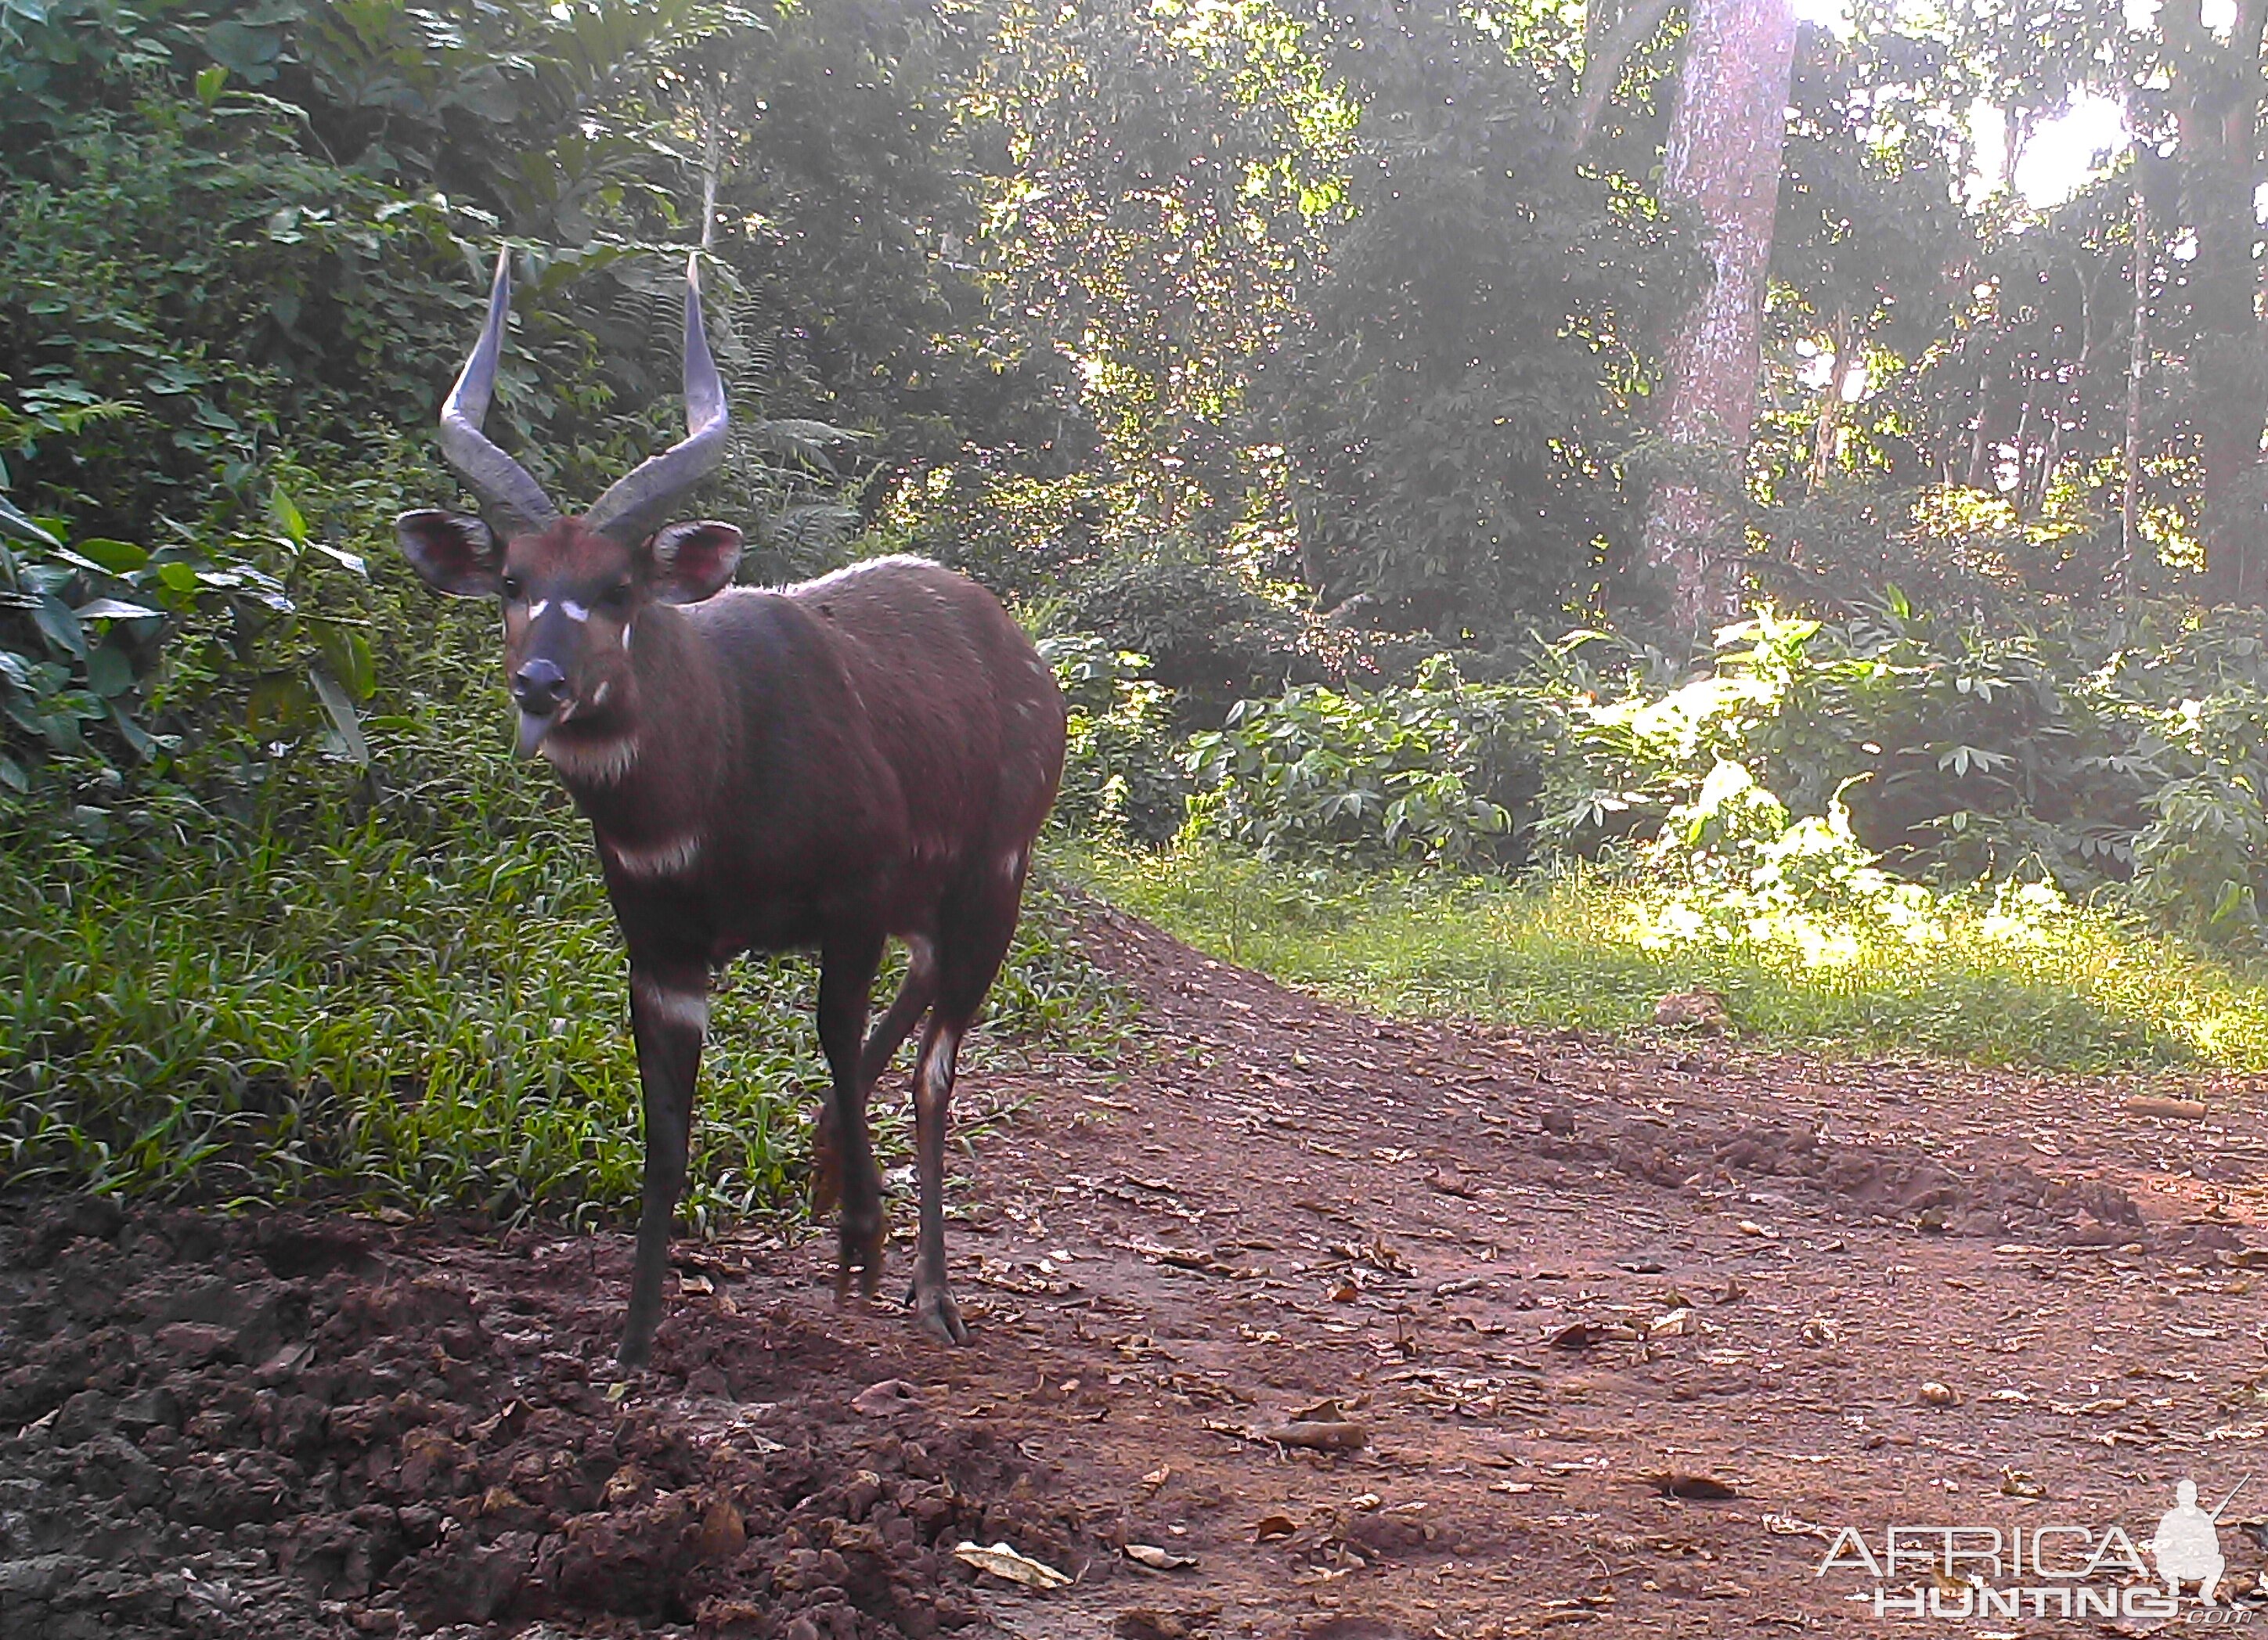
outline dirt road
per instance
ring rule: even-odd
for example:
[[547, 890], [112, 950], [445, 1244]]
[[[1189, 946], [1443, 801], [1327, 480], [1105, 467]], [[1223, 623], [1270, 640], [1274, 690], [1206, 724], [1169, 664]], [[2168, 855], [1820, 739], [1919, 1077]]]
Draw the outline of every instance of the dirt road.
[[[2152, 1533], [2189, 1477], [2207, 1509], [2257, 1473], [2216, 1523], [2224, 1599], [2259, 1588], [2268, 1533], [2268, 1100], [2255, 1085], [2213, 1087], [2213, 1116], [2136, 1114], [2112, 1083], [1929, 1068], [1826, 1065], [1704, 1038], [1628, 1045], [1358, 1018], [1205, 959], [1115, 915], [1094, 927], [1095, 948], [1144, 999], [1143, 1040], [1121, 1064], [972, 1074], [969, 1100], [1005, 1109], [954, 1188], [954, 1278], [976, 1340], [957, 1352], [930, 1348], [893, 1309], [837, 1311], [827, 1238], [688, 1245], [652, 1372], [617, 1384], [610, 1367], [628, 1240], [265, 1216], [238, 1222], [45, 1205], [0, 1233], [0, 1633], [17, 1640], [135, 1634], [700, 1633], [833, 1640], [993, 1629], [1026, 1636], [1649, 1635], [2191, 1633], [2203, 1611], [2154, 1615]], [[1876, 1576], [1891, 1526], [1962, 1527], [1964, 1555], [1946, 1575], [1942, 1538]], [[1072, 1581], [1028, 1591], [954, 1553], [998, 1543]]]

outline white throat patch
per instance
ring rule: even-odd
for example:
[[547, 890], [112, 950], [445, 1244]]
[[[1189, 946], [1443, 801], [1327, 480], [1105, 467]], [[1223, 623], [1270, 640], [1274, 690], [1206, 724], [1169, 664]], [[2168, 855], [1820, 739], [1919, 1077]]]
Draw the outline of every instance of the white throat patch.
[[637, 735], [626, 734], [593, 745], [578, 745], [555, 736], [545, 739], [541, 752], [563, 778], [591, 784], [612, 784], [622, 779], [635, 765], [640, 750]]

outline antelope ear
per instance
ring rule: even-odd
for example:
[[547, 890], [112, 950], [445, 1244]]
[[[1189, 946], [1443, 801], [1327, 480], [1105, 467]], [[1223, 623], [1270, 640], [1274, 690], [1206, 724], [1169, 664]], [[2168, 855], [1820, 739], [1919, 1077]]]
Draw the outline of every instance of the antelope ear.
[[649, 592], [658, 602], [688, 604], [704, 600], [731, 583], [742, 552], [743, 532], [728, 523], [705, 520], [669, 524], [655, 533], [647, 548]]
[[426, 584], [446, 594], [462, 597], [494, 597], [500, 594], [501, 555], [489, 526], [476, 518], [431, 508], [402, 512], [395, 520], [398, 546]]

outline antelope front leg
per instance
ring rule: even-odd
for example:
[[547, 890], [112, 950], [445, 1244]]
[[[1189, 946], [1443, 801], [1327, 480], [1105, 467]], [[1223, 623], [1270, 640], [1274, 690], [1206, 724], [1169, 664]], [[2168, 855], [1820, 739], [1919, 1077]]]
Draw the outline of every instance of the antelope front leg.
[[910, 1300], [917, 1324], [946, 1342], [965, 1342], [968, 1333], [948, 1289], [943, 1205], [948, 1107], [964, 1025], [934, 1017], [924, 1034], [916, 1071], [916, 1144], [919, 1198], [918, 1242]]
[[674, 1212], [684, 1185], [696, 1080], [709, 1016], [708, 980], [706, 970], [634, 965], [630, 982], [632, 1024], [637, 1055], [645, 1128], [646, 1156], [633, 1281], [619, 1360], [625, 1368], [645, 1365], [659, 1317]]

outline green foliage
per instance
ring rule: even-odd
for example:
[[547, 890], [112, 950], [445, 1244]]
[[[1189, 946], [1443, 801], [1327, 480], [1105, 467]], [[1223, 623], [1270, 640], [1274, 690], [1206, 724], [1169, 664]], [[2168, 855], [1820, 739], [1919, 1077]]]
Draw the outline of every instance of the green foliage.
[[[269, 533], [191, 538], [155, 548], [102, 536], [73, 537], [63, 518], [0, 518], [0, 815], [59, 815], [91, 840], [109, 836], [114, 810], [131, 825], [148, 824], [149, 813], [120, 805], [148, 792], [149, 776], [173, 769], [190, 730], [226, 705], [250, 734], [281, 751], [316, 734], [331, 754], [367, 765], [355, 707], [375, 688], [375, 663], [364, 621], [316, 609], [330, 588], [363, 575], [362, 559], [315, 539], [296, 505], [281, 489], [272, 495]], [[86, 420], [46, 403], [29, 417], [0, 410], [0, 447], [46, 435], [68, 436]], [[188, 768], [210, 776], [210, 761], [192, 751]]]
[[1275, 692], [1300, 671], [1313, 671], [1314, 662], [1301, 651], [1304, 634], [1285, 599], [1256, 584], [1235, 564], [1185, 539], [1136, 539], [1117, 541], [1091, 571], [1079, 576], [1066, 591], [1066, 611], [1083, 626], [1148, 658], [1152, 674], [1176, 695], [1184, 717], [1215, 721], [1236, 699]]
[[1839, 1055], [1933, 1055], [2089, 1071], [2200, 1066], [2268, 1069], [2268, 975], [2099, 913], [2074, 908], [2038, 887], [1975, 899], [1953, 895], [1915, 927], [1861, 916], [1830, 919], [1827, 941], [1786, 922], [1731, 935], [1682, 928], [1656, 886], [1615, 872], [1578, 866], [1516, 885], [1481, 877], [1271, 864], [1213, 847], [1186, 847], [1163, 855], [1094, 848], [1064, 863], [1073, 876], [1204, 949], [1363, 1009], [1407, 1016], [1456, 1015], [1520, 1024], [1617, 1031], [1650, 1028], [1655, 1003], [1665, 994], [1704, 984], [1723, 995], [1734, 1027], [1773, 1043]]
[[1178, 762], [1168, 716], [1168, 692], [1150, 676], [1147, 657], [1115, 649], [1090, 634], [1074, 632], [1042, 640], [1041, 653], [1050, 664], [1067, 702], [1067, 742], [1064, 771], [1053, 816], [1057, 827], [1119, 838], [1137, 844], [1158, 845], [1173, 837], [1183, 822], [1189, 783]]
[[1456, 867], [1511, 863], [1519, 847], [1514, 816], [1533, 767], [1522, 701], [1507, 688], [1467, 686], [1446, 656], [1423, 666], [1413, 685], [1362, 693], [1304, 685], [1275, 698], [1239, 702], [1222, 729], [1191, 737], [1186, 760], [1198, 789], [1190, 805], [1190, 832], [1241, 845], [1270, 858], [1306, 856], [1340, 860], [1419, 858]]

